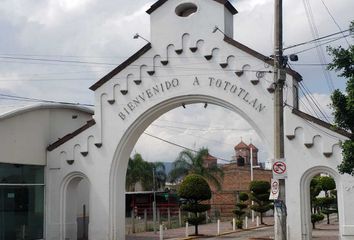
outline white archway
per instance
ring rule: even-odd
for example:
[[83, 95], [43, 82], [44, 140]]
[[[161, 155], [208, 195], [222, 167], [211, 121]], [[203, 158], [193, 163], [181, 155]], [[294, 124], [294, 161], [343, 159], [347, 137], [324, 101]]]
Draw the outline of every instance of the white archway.
[[[233, 23], [232, 15], [237, 12], [228, 1], [204, 0], [189, 0], [199, 8], [196, 13], [182, 20], [174, 11], [181, 2], [177, 0], [159, 0], [147, 11], [151, 16], [151, 41], [136, 53], [89, 88], [95, 92], [95, 117], [81, 128], [52, 144], [48, 150], [48, 162], [47, 229], [48, 238], [59, 235], [63, 238], [65, 231], [65, 209], [67, 189], [75, 188], [78, 180], [87, 177], [90, 182], [91, 202], [90, 238], [97, 240], [125, 239], [124, 206], [125, 179], [129, 156], [140, 135], [153, 121], [166, 112], [183, 104], [202, 103], [211, 103], [225, 108], [237, 113], [252, 126], [267, 147], [269, 154], [273, 152], [274, 119], [273, 108], [273, 72], [271, 59], [232, 39]], [[284, 101], [293, 108], [285, 108], [284, 113], [285, 151], [288, 177], [286, 191], [289, 217], [288, 222], [291, 239], [308, 239], [308, 215], [300, 214], [300, 209], [308, 207], [305, 193], [300, 193], [308, 188], [311, 177], [321, 171], [328, 172], [336, 178], [339, 202], [341, 239], [354, 239], [354, 212], [342, 210], [351, 206], [351, 202], [354, 197], [354, 177], [345, 175], [337, 175], [336, 166], [341, 162], [341, 155], [335, 146], [349, 136], [345, 131], [332, 129], [330, 124], [324, 122], [297, 109], [297, 91], [289, 91]], [[286, 86], [296, 88], [302, 76], [287, 68]], [[227, 34], [212, 33], [216, 25]], [[61, 200], [56, 196], [60, 186], [61, 192]], [[327, 166], [322, 168], [314, 166]], [[65, 162], [75, 163], [70, 165]]]
[[124, 136], [118, 144], [112, 163], [110, 174], [110, 209], [112, 209], [110, 219], [110, 229], [113, 239], [124, 239], [125, 233], [125, 208], [122, 208], [122, 203], [125, 203], [125, 196], [121, 190], [126, 188], [125, 187], [126, 172], [130, 155], [137, 141], [146, 128], [155, 120], [168, 111], [180, 106], [183, 104], [206, 103], [214, 104], [225, 108], [238, 114], [248, 122], [254, 129], [262, 140], [263, 140], [268, 151], [271, 149], [271, 144], [268, 144], [270, 139], [267, 139], [261, 129], [247, 114], [231, 103], [215, 97], [203, 95], [189, 95], [187, 96], [182, 96], [170, 99], [160, 103], [147, 111], [136, 120], [125, 133]]

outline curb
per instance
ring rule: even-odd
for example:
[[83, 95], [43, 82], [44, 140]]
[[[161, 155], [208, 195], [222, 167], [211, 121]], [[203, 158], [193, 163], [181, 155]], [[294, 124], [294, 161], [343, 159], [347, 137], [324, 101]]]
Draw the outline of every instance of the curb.
[[269, 225], [265, 226], [253, 227], [246, 229], [232, 231], [224, 232], [218, 235], [209, 235], [193, 236], [185, 238], [170, 238], [166, 240], [189, 240], [203, 238], [209, 238], [221, 236], [228, 235], [233, 233], [242, 232], [253, 231], [251, 230], [261, 229], [273, 226], [275, 225]]

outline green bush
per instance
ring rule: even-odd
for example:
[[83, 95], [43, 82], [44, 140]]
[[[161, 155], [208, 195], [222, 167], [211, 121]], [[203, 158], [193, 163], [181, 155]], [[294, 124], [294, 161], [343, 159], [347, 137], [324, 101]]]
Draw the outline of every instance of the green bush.
[[311, 216], [311, 220], [313, 227], [314, 230], [315, 228], [315, 223], [323, 220], [324, 219], [324, 215], [320, 213], [315, 213], [317, 214], [312, 214]]
[[238, 229], [242, 229], [243, 227], [243, 220], [236, 220], [236, 226]]
[[[258, 195], [261, 194], [268, 193], [270, 188], [270, 183], [266, 181], [252, 181], [250, 184], [250, 191]], [[269, 195], [268, 196], [269, 198]]]
[[273, 208], [273, 206], [272, 201], [269, 200], [270, 190], [270, 183], [266, 181], [252, 181], [250, 184], [250, 192], [251, 190], [250, 196], [252, 201], [254, 201], [255, 205], [252, 205], [251, 208], [253, 210], [260, 213], [261, 224], [265, 224], [263, 222], [263, 213], [264, 213]]
[[195, 213], [204, 212], [208, 210], [210, 210], [210, 205], [205, 204], [191, 203], [186, 203], [182, 205], [181, 208], [184, 211]]
[[189, 224], [194, 225], [194, 226], [199, 225], [199, 224], [204, 222], [206, 218], [205, 219], [205, 215], [201, 215], [197, 216], [192, 216], [187, 218], [186, 220], [187, 220]]
[[181, 209], [185, 211], [190, 212], [194, 214], [194, 216], [191, 216], [186, 219], [190, 224], [195, 226], [195, 235], [198, 235], [198, 225], [205, 221], [205, 215], [200, 214], [210, 209], [210, 205], [202, 203], [202, 202], [211, 198], [211, 191], [209, 186], [206, 180], [202, 176], [194, 174], [192, 174], [185, 177], [178, 190], [178, 194], [182, 201]]
[[249, 195], [248, 194], [244, 192], [240, 192], [239, 195], [239, 200], [242, 201], [247, 201], [249, 199]]
[[239, 195], [239, 201], [236, 205], [235, 204], [236, 208], [233, 212], [236, 216], [236, 227], [240, 229], [242, 229], [243, 225], [243, 220], [242, 218], [245, 213], [246, 213], [245, 210], [248, 206], [248, 205], [246, 202], [249, 198], [248, 194], [243, 192], [242, 191]]
[[202, 200], [209, 200], [211, 197], [211, 191], [209, 186], [207, 182], [204, 178], [200, 176], [195, 174], [192, 174], [185, 177], [178, 190], [178, 194], [181, 198], [199, 201]]

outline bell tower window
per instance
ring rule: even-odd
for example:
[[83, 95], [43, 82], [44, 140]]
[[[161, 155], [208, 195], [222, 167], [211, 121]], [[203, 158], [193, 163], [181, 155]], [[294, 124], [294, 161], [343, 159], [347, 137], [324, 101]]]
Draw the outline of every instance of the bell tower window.
[[178, 5], [175, 10], [176, 15], [180, 17], [187, 17], [193, 14], [197, 11], [198, 7], [193, 3], [183, 3], [179, 5]]

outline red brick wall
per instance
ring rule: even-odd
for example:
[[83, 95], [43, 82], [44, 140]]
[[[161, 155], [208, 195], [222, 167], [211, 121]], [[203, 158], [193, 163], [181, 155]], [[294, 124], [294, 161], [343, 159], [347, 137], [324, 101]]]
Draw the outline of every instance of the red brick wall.
[[[240, 167], [235, 163], [223, 165], [224, 177], [222, 183], [222, 187], [221, 191], [216, 191], [216, 187], [210, 184], [212, 191], [212, 199], [209, 201], [212, 205], [212, 209], [216, 210], [221, 213], [221, 218], [232, 218], [233, 216], [232, 210], [234, 210], [237, 199], [237, 193], [242, 192], [249, 192], [249, 185], [251, 181], [250, 166], [246, 166]], [[253, 174], [255, 180], [259, 180], [270, 181], [272, 174], [271, 170], [254, 169]]]

